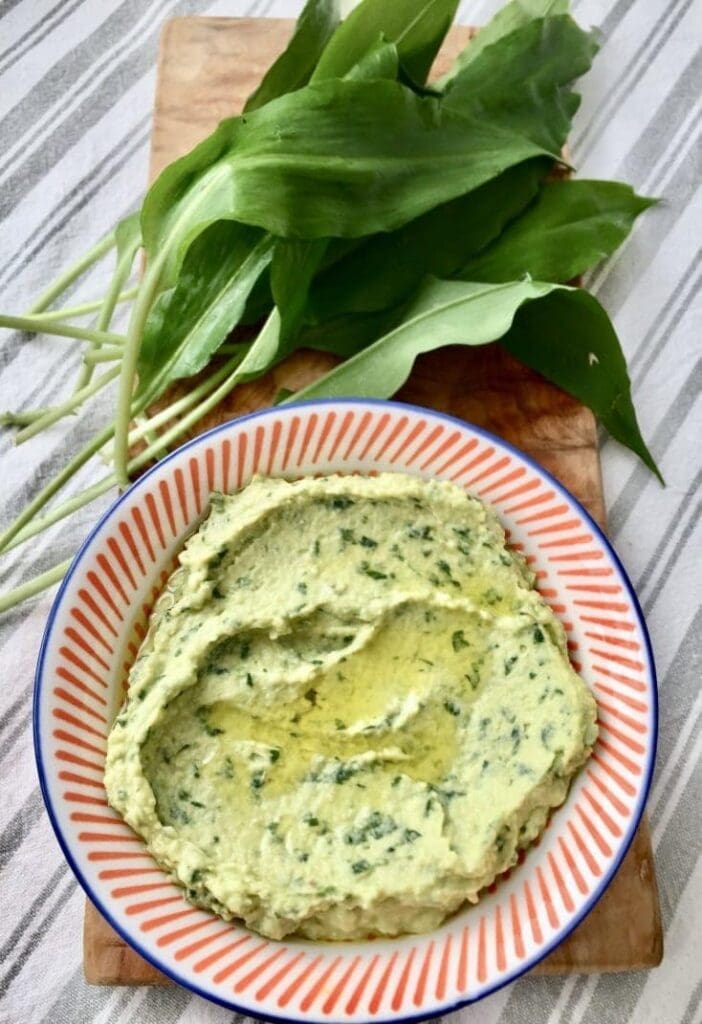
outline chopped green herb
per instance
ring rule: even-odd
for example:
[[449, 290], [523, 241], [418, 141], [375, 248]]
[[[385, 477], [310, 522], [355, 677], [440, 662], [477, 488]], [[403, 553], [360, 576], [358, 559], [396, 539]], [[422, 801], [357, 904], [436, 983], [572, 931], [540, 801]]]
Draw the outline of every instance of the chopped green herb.
[[357, 770], [354, 766], [345, 764], [340, 764], [336, 769], [332, 777], [332, 781], [337, 784], [342, 784], [349, 780], [356, 774]]
[[379, 570], [372, 568], [367, 561], [360, 562], [359, 571], [362, 573], [375, 580], [383, 580], [388, 579], [388, 575]]
[[370, 869], [370, 865], [368, 861], [363, 859], [356, 862], [351, 865], [353, 873], [358, 874], [364, 873]]
[[472, 689], [475, 690], [480, 684], [481, 678], [479, 670], [477, 668], [473, 668], [469, 673], [464, 674], [464, 678], [468, 681]]
[[452, 645], [454, 652], [457, 652], [462, 649], [470, 646], [470, 643], [465, 639], [464, 630], [457, 630], [453, 632], [451, 639]]
[[433, 529], [429, 524], [421, 527], [409, 527], [407, 532], [409, 537], [413, 539], [418, 539], [431, 542], [435, 539], [433, 535]]
[[370, 839], [379, 839], [389, 834], [397, 829], [397, 825], [392, 817], [374, 811], [363, 825], [356, 827], [345, 834], [344, 840], [347, 845], [358, 845], [366, 842]]

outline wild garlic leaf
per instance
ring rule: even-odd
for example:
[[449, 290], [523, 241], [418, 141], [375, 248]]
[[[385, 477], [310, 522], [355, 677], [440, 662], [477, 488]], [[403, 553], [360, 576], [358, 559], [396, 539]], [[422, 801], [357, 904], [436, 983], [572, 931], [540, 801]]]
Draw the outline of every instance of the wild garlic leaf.
[[296, 394], [294, 399], [345, 396], [387, 398], [394, 394], [408, 378], [417, 355], [451, 344], [482, 345], [501, 339], [516, 356], [590, 407], [613, 436], [639, 455], [647, 466], [658, 472], [640, 433], [631, 399], [630, 383], [619, 341], [606, 313], [592, 295], [566, 286], [528, 280], [498, 284], [430, 280], [404, 312], [401, 321], [378, 340]]
[[505, 129], [486, 119], [454, 112], [435, 99], [419, 97], [396, 82], [331, 80], [307, 87], [273, 101], [247, 115], [222, 122], [215, 132], [186, 156], [168, 167], [149, 190], [142, 211], [142, 230], [153, 276], [172, 283], [187, 247], [207, 225], [222, 218], [260, 226], [276, 235], [309, 238], [358, 236], [396, 228], [437, 205], [479, 186], [509, 167], [546, 151], [515, 130]]
[[655, 199], [638, 196], [630, 186], [617, 182], [574, 179], [544, 183], [535, 201], [516, 219], [507, 226], [500, 236], [467, 263], [456, 276], [465, 280], [499, 282], [519, 279], [527, 274], [538, 281], [568, 282], [612, 253], [628, 235], [637, 217], [644, 211], [656, 203]]
[[344, 358], [354, 355], [387, 333], [399, 323], [404, 313], [404, 304], [396, 307], [368, 313], [343, 313], [325, 320], [317, 324], [309, 323], [303, 326], [297, 338], [297, 347], [329, 352]]
[[343, 76], [346, 80], [357, 81], [371, 81], [377, 79], [384, 79], [393, 80], [397, 78], [399, 67], [399, 56], [397, 46], [392, 42], [387, 41], [385, 37], [381, 34], [354, 66]]
[[311, 81], [316, 81], [345, 76], [381, 34], [387, 41], [396, 43], [402, 65], [414, 82], [423, 84], [433, 61], [452, 22], [458, 5], [458, 0], [363, 0], [350, 13], [335, 32], [320, 59]]
[[492, 19], [474, 36], [460, 53], [447, 73], [436, 82], [438, 88], [445, 88], [463, 69], [467, 67], [489, 46], [535, 19], [566, 14], [569, 10], [569, 0], [513, 0], [498, 11]]
[[631, 387], [624, 355], [614, 328], [606, 312], [594, 296], [583, 290], [555, 286], [553, 291], [540, 301], [526, 304], [520, 311], [512, 327], [502, 341], [513, 355], [589, 407], [612, 436], [639, 456], [646, 466], [663, 482], [662, 476], [641, 435], [631, 395]]
[[118, 263], [131, 258], [130, 263], [141, 243], [140, 213], [137, 211], [121, 220], [115, 227], [115, 239]]
[[286, 350], [297, 333], [304, 316], [310, 284], [324, 256], [327, 246], [327, 240], [277, 239], [271, 267], [270, 278], [272, 296], [280, 316], [280, 336], [279, 343], [281, 350]]
[[162, 293], [152, 307], [145, 325], [138, 364], [139, 392], [161, 394], [172, 381], [195, 374], [204, 368], [240, 319], [252, 288], [272, 259], [274, 240], [259, 230], [229, 220], [213, 224], [201, 234], [188, 251], [176, 286]]
[[382, 310], [400, 303], [426, 276], [449, 277], [456, 273], [472, 255], [476, 254], [496, 238], [507, 224], [523, 210], [536, 195], [539, 181], [549, 171], [550, 160], [536, 159], [511, 168], [469, 193], [433, 209], [394, 232], [373, 235], [334, 262], [314, 279], [310, 293], [307, 318], [310, 323], [319, 323], [343, 313], [364, 313]]
[[573, 116], [579, 104], [579, 97], [569, 88], [571, 83], [590, 68], [597, 46], [593, 37], [581, 29], [569, 16], [559, 16], [532, 20], [485, 48], [450, 81], [444, 92], [444, 104], [462, 112], [481, 115], [503, 126], [520, 132], [546, 148], [559, 150], [565, 143]]
[[[329, 244], [328, 239], [310, 239], [281, 238], [276, 242], [270, 273], [270, 283], [272, 296], [280, 317], [279, 345], [281, 353], [288, 350], [302, 323], [307, 305], [310, 286], [326, 256]], [[385, 78], [393, 80], [398, 71], [398, 56], [395, 44], [386, 42], [381, 35], [347, 74], [346, 78], [355, 81], [365, 81]]]
[[297, 21], [293, 35], [284, 51], [267, 71], [259, 86], [248, 99], [244, 107], [245, 113], [259, 108], [271, 100], [296, 90], [307, 84], [316, 66], [320, 56], [340, 22], [339, 0], [308, 0]]

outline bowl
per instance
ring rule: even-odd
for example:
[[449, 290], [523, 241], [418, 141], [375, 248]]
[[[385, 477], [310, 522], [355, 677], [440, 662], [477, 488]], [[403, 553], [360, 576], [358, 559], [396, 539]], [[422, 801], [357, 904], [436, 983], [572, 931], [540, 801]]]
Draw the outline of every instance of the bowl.
[[[574, 929], [605, 891], [633, 838], [649, 788], [656, 746], [657, 714], [655, 674], [648, 636], [634, 592], [615, 553], [593, 520], [559, 483], [522, 453], [481, 429], [437, 412], [392, 402], [337, 400], [292, 404], [255, 413], [217, 427], [165, 458], [115, 501], [80, 548], [55, 599], [45, 631], [36, 672], [34, 731], [39, 778], [48, 813], [65, 856], [88, 896], [116, 931], [158, 969], [193, 992], [237, 1011], [274, 1020], [341, 1022], [408, 1020], [445, 1013], [484, 996], [532, 968]], [[513, 546], [521, 551], [537, 574], [539, 589], [566, 627], [573, 666], [586, 678], [598, 702], [600, 735], [592, 756], [537, 843], [473, 905], [465, 908], [432, 933], [365, 942], [317, 943], [292, 939], [272, 941], [191, 905], [151, 858], [141, 841], [106, 804], [102, 778], [107, 735], [152, 604], [173, 567], [184, 540], [206, 513], [210, 490], [232, 491], [246, 484], [255, 473], [296, 477], [312, 474], [367, 473], [391, 470], [454, 481], [496, 508]]]

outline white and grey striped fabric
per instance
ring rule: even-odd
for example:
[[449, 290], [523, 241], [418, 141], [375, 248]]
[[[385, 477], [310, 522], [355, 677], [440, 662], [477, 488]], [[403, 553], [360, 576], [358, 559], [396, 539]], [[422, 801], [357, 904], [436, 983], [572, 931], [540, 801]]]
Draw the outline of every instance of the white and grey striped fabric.
[[[618, 445], [603, 439], [602, 454], [611, 533], [639, 593], [650, 626], [660, 677], [661, 730], [657, 770], [649, 804], [665, 928], [666, 958], [658, 971], [606, 977], [526, 978], [450, 1018], [452, 1024], [699, 1024], [702, 1020], [702, 966], [698, 909], [702, 903], [702, 725], [700, 571], [702, 563], [699, 490], [702, 431], [699, 345], [702, 309], [695, 300], [700, 280], [699, 247], [701, 231], [702, 0], [574, 0], [580, 22], [601, 27], [604, 47], [587, 80], [571, 144], [580, 175], [625, 178], [646, 194], [662, 195], [666, 202], [644, 217], [621, 252], [589, 276], [589, 284], [611, 312], [627, 352], [643, 428], [668, 483], [665, 490]], [[51, 277], [134, 206], [145, 183], [158, 30], [165, 17], [186, 14], [285, 16], [298, 12], [293, 0], [0, 0], [0, 309], [18, 314]], [[84, 984], [81, 963], [82, 893], [63, 859], [41, 803], [32, 753], [30, 722], [33, 668], [51, 596], [46, 595], [0, 619], [0, 656], [5, 667], [0, 697], [1, 820], [0, 1021], [6, 1024], [171, 1024], [213, 1024], [238, 1018], [180, 989], [97, 989]], [[5, 333], [0, 348], [0, 407], [16, 409], [51, 404], [71, 388], [79, 357], [67, 341]], [[29, 496], [107, 419], [109, 402], [98, 401], [92, 414], [69, 420], [18, 450], [1, 434], [4, 521], [18, 512]], [[97, 513], [96, 506], [2, 560], [2, 590], [71, 555]], [[469, 2], [461, 7], [461, 21], [480, 24], [497, 4]], [[105, 272], [91, 272], [75, 293], [87, 299], [99, 295]], [[70, 489], [85, 485], [95, 467], [81, 472]]]

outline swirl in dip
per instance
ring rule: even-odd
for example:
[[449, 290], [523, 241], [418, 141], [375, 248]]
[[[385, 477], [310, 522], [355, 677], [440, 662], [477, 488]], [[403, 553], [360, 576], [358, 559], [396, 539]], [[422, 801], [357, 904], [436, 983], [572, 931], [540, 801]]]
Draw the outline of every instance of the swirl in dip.
[[155, 859], [184, 887], [192, 901], [276, 939], [291, 933], [313, 939], [350, 939], [431, 930], [516, 861], [518, 851], [536, 838], [589, 754], [597, 733], [593, 696], [568, 661], [563, 628], [534, 587], [533, 576], [519, 555], [509, 550], [495, 513], [454, 485], [389, 472], [371, 478], [334, 476], [296, 481], [257, 478], [235, 496], [212, 495], [210, 515], [185, 546], [179, 564], [154, 610], [147, 636], [131, 671], [128, 698], [110, 733], [105, 780], [110, 803], [145, 840]]

